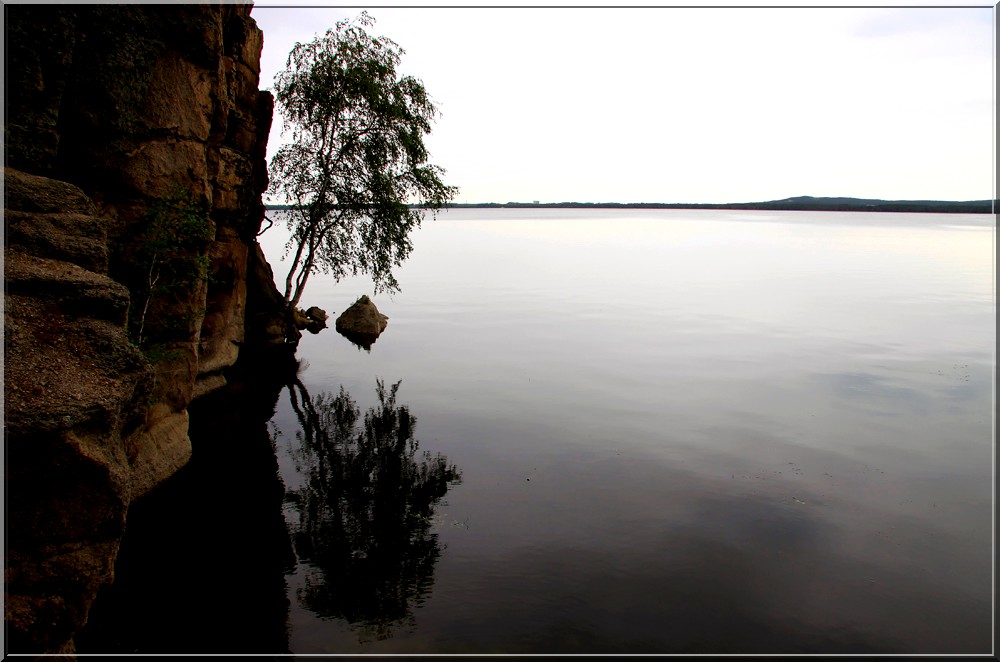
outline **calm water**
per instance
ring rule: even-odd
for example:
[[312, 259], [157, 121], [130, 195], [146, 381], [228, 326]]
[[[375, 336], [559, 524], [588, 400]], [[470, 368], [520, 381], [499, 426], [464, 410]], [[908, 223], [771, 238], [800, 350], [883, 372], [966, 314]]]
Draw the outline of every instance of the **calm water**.
[[[283, 489], [284, 549], [281, 641], [289, 652], [650, 653], [869, 652], [988, 653], [992, 650], [994, 290], [994, 216], [769, 212], [554, 210], [454, 210], [424, 224], [414, 237], [414, 255], [397, 273], [403, 292], [373, 298], [390, 325], [368, 352], [356, 347], [332, 328], [302, 339], [298, 355], [307, 364], [296, 387], [282, 391], [269, 428]], [[335, 283], [317, 277], [302, 300], [337, 315], [372, 286], [362, 278]]]

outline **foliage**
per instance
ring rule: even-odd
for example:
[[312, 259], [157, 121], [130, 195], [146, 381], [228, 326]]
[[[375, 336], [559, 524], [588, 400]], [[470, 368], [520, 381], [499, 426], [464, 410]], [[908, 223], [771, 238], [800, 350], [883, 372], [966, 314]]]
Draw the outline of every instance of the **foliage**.
[[289, 387], [292, 405], [302, 426], [295, 454], [296, 463], [305, 480], [302, 486], [287, 493], [298, 514], [293, 530], [297, 554], [313, 568], [298, 596], [307, 608], [325, 618], [341, 618], [355, 626], [362, 641], [388, 638], [395, 626], [412, 621], [411, 608], [430, 590], [434, 566], [442, 550], [431, 525], [435, 508], [452, 485], [461, 484], [461, 473], [440, 454], [418, 453], [419, 443], [414, 438], [416, 420], [407, 407], [396, 404], [399, 381], [388, 389], [380, 379], [377, 383], [378, 404], [368, 409], [364, 416], [343, 385], [336, 397], [326, 391], [312, 398], [297, 378]]
[[[135, 257], [137, 267], [143, 275], [143, 281], [132, 287], [132, 305], [129, 316], [129, 328], [131, 336], [137, 345], [157, 355], [163, 353], [155, 347], [162, 344], [150, 344], [147, 324], [150, 311], [155, 301], [181, 292], [200, 282], [207, 281], [208, 261], [205, 249], [213, 237], [213, 228], [209, 219], [206, 205], [193, 200], [187, 191], [179, 190], [170, 196], [160, 200], [147, 211], [140, 229], [140, 239]], [[173, 317], [164, 320], [160, 327], [170, 335], [181, 333], [189, 320]]]
[[291, 133], [291, 142], [280, 147], [270, 163], [271, 192], [294, 204], [286, 213], [292, 234], [286, 249], [294, 256], [285, 283], [285, 301], [297, 306], [309, 276], [318, 271], [332, 274], [337, 280], [347, 275], [370, 274], [376, 290], [396, 291], [400, 288], [392, 272], [413, 250], [408, 234], [420, 224], [423, 212], [408, 203], [436, 212], [458, 192], [442, 182], [443, 168], [427, 163], [429, 155], [423, 141], [437, 112], [420, 80], [409, 76], [397, 77], [396, 68], [404, 51], [389, 38], [371, 36], [364, 30], [375, 22], [363, 11], [358, 19], [339, 21], [334, 29], [308, 43], [297, 43], [287, 58], [286, 69], [275, 76], [275, 97], [284, 119], [284, 130]]

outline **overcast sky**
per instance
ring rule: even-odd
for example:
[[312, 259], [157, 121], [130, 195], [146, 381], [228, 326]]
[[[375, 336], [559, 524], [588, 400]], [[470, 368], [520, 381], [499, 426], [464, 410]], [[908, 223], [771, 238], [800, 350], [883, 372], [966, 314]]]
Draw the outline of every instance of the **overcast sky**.
[[[392, 38], [406, 51], [398, 71], [421, 79], [442, 113], [426, 141], [434, 163], [446, 169], [445, 182], [461, 188], [455, 202], [731, 202], [771, 200], [800, 195], [912, 199], [972, 200], [994, 198], [994, 9], [984, 8], [618, 8], [449, 8], [367, 9], [376, 22], [370, 32]], [[342, 18], [357, 16], [366, 4], [350, 8], [301, 7], [291, 8], [276, 2], [255, 5], [252, 15], [265, 34], [260, 88], [267, 90], [295, 42], [310, 40]], [[276, 115], [268, 154], [281, 143], [281, 119]]]

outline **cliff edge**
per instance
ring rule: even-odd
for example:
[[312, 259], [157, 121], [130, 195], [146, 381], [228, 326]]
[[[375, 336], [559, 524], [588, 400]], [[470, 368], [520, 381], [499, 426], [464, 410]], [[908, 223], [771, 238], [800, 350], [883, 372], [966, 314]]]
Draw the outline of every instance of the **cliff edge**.
[[298, 334], [277, 306], [269, 269], [255, 240], [265, 213], [261, 197], [267, 185], [265, 154], [273, 107], [271, 95], [258, 89], [263, 36], [250, 15], [251, 5], [11, 5], [6, 7], [7, 47], [4, 196], [6, 240], [4, 248], [5, 470], [8, 521], [5, 578], [6, 652], [70, 653], [99, 587], [110, 580], [129, 505], [174, 473], [191, 458], [187, 405], [225, 384], [225, 374], [240, 357], [277, 344], [293, 350]]

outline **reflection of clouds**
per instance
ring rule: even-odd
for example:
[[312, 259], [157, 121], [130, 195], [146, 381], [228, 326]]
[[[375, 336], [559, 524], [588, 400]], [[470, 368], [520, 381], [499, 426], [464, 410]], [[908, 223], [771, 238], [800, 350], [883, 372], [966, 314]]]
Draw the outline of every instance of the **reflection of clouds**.
[[828, 374], [826, 378], [836, 394], [846, 399], [878, 397], [891, 400], [921, 402], [928, 400], [927, 396], [917, 390], [893, 385], [889, 379], [869, 373], [853, 372]]
[[946, 400], [952, 403], [970, 403], [988, 397], [991, 387], [991, 374], [988, 366], [966, 363], [959, 365], [925, 365], [915, 366], [909, 369], [920, 373], [916, 375], [905, 375], [905, 383], [896, 375], [882, 375], [858, 371], [814, 374], [812, 378], [820, 381], [837, 399], [879, 416], [891, 416], [919, 414], [926, 415], [932, 412], [972, 413], [966, 410], [958, 409], [941, 402]]
[[[505, 572], [480, 577], [475, 593], [491, 597], [469, 609], [474, 616], [460, 615], [452, 630], [467, 634], [480, 647], [484, 639], [505, 652], [643, 652], [647, 653], [890, 652], [899, 646], [891, 638], [870, 633], [848, 622], [808, 623], [812, 606], [830, 597], [806, 579], [811, 573], [820, 576], [829, 569], [801, 563], [801, 557], [814, 558], [822, 527], [804, 520], [779, 521], [759, 502], [743, 511], [750, 521], [730, 539], [718, 539], [693, 526], [676, 529], [658, 538], [644, 540], [642, 545], [603, 552], [571, 546], [525, 547], [502, 559]], [[752, 532], [752, 522], [772, 522], [768, 531]], [[729, 508], [722, 504], [711, 512], [724, 515]], [[502, 634], [491, 631], [490, 624], [502, 624]], [[545, 599], [522, 599], [542, 593]]]
[[[448, 550], [460, 563], [443, 565], [437, 588], [461, 596], [461, 613], [448, 615], [449, 650], [524, 652], [878, 653], [989, 650], [989, 578], [988, 536], [980, 540], [969, 533], [989, 516], [989, 498], [969, 494], [944, 475], [917, 481], [914, 475], [931, 468], [911, 457], [880, 461], [758, 437], [736, 427], [717, 432], [730, 437], [724, 450], [638, 455], [634, 448], [597, 454], [590, 460], [564, 459], [559, 468], [538, 466], [518, 493], [502, 492], [503, 501], [490, 510], [492, 476], [477, 480], [477, 494], [463, 493], [462, 507], [476, 513], [475, 535], [458, 537]], [[468, 503], [483, 490], [482, 503]]]
[[793, 514], [766, 500], [744, 501], [734, 514], [734, 503], [722, 499], [697, 506], [699, 516], [720, 518], [710, 530], [694, 522], [657, 535], [638, 535], [604, 551], [569, 543], [524, 546], [502, 557], [503, 572], [484, 572], [475, 579], [474, 596], [484, 596], [455, 617], [448, 627], [459, 647], [465, 635], [470, 649], [524, 652], [877, 653], [944, 650], [983, 651], [974, 645], [989, 643], [988, 594], [976, 603], [944, 591], [926, 578], [892, 570], [885, 558], [869, 561], [843, 557], [837, 551], [837, 529], [820, 518]]

